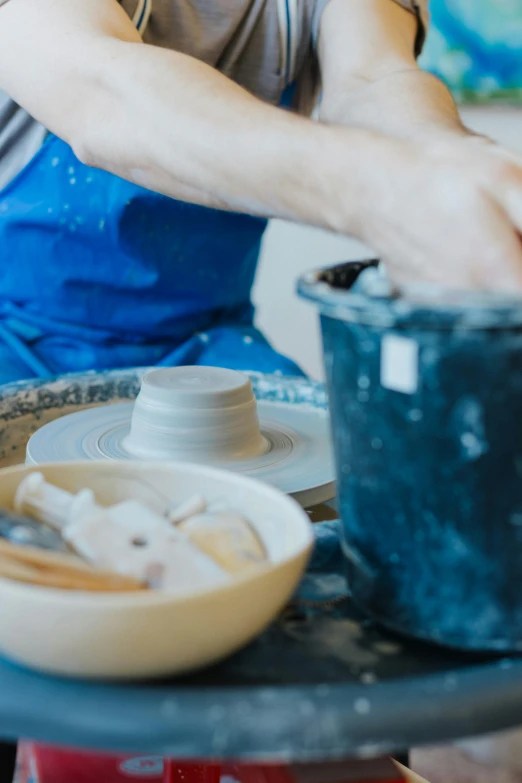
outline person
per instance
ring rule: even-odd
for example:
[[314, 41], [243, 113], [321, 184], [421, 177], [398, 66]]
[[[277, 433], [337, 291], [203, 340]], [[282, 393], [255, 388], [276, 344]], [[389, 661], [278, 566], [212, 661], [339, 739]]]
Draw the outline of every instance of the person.
[[[412, 280], [441, 281], [453, 287], [495, 288], [514, 292], [522, 289], [522, 166], [519, 157], [466, 130], [447, 88], [415, 64], [427, 29], [427, 0], [120, 0], [0, 0], [0, 301], [0, 382], [77, 371], [137, 365], [207, 364], [284, 373], [300, 372], [294, 363], [278, 355], [254, 327], [250, 293], [267, 218], [279, 217], [358, 237], [376, 250], [399, 285]], [[308, 118], [319, 91], [319, 121]]]

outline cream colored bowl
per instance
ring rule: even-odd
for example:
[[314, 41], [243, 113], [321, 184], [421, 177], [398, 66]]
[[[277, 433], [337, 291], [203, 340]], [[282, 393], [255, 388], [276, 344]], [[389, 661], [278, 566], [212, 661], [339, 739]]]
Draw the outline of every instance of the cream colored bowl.
[[271, 562], [253, 574], [233, 581], [225, 588], [182, 596], [155, 591], [128, 594], [93, 594], [36, 587], [0, 579], [0, 652], [22, 664], [43, 671], [67, 676], [97, 678], [142, 678], [180, 674], [215, 662], [240, 649], [266, 628], [288, 601], [305, 569], [313, 541], [311, 526], [306, 514], [297, 503], [280, 492], [262, 483], [233, 473], [206, 467], [172, 463], [109, 462], [103, 463], [89, 461], [33, 467], [12, 467], [0, 471], [0, 507], [10, 508], [19, 482], [31, 472], [41, 471], [47, 480], [69, 491], [90, 487], [102, 504], [111, 504], [131, 495], [162, 507], [166, 500], [184, 501], [192, 494], [201, 493], [210, 501], [225, 501], [249, 519], [264, 540]]

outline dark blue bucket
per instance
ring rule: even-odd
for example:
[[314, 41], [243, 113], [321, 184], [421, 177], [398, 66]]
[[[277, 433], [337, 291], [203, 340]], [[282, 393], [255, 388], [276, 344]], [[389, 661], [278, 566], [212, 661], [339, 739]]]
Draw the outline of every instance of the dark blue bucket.
[[522, 302], [506, 301], [493, 297], [454, 296], [442, 304], [410, 304], [401, 299], [368, 297], [350, 290], [361, 271], [377, 262], [349, 263], [303, 277], [299, 293], [319, 305], [336, 457], [339, 497], [350, 586], [355, 602], [372, 617], [391, 629], [423, 640], [467, 650], [504, 652], [522, 650]]

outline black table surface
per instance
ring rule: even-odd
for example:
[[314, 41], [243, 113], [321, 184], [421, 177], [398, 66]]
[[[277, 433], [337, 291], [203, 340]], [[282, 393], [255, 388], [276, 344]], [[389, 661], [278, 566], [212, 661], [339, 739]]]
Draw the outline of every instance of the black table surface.
[[[70, 681], [43, 676], [0, 660], [0, 736], [5, 739], [27, 738], [68, 746], [110, 751], [160, 754], [178, 758], [257, 760], [294, 762], [377, 756], [415, 746], [522, 725], [522, 659], [491, 660], [454, 653], [394, 637], [360, 616], [342, 590], [333, 584], [335, 599], [312, 605], [298, 598], [272, 627], [245, 650], [219, 666], [182, 680], [125, 684]], [[332, 574], [327, 578], [341, 582], [341, 575]]]
[[[221, 665], [187, 679], [151, 683], [107, 684], [59, 680], [23, 670], [0, 658], [0, 739], [28, 738], [62, 745], [100, 750], [159, 754], [182, 758], [225, 758], [295, 762], [376, 756], [420, 745], [522, 725], [522, 659], [494, 660], [452, 653], [395, 637], [361, 618], [347, 597], [341, 574], [311, 576], [324, 581], [312, 592], [326, 597], [320, 605], [297, 600], [279, 620], [247, 649]], [[0, 457], [6, 458], [5, 447], [25, 449], [27, 425], [16, 436], [16, 422], [32, 414], [34, 430], [52, 411], [135, 398], [142, 370], [71, 376], [56, 383], [33, 381], [2, 388], [0, 395], [0, 418], [6, 422]], [[252, 377], [257, 398], [326, 408], [325, 387], [302, 379], [271, 378], [258, 375]]]

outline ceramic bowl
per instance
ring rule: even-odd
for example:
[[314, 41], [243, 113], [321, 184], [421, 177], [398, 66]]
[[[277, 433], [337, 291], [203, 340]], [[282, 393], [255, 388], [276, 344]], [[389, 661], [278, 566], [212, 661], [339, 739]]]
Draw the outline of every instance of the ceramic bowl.
[[33, 471], [41, 471], [47, 480], [71, 492], [87, 487], [94, 491], [100, 504], [111, 504], [130, 496], [163, 507], [165, 500], [183, 500], [196, 493], [202, 493], [209, 502], [224, 501], [249, 519], [264, 541], [270, 560], [268, 564], [220, 589], [182, 595], [153, 590], [129, 594], [98, 594], [43, 588], [0, 579], [0, 652], [18, 663], [44, 672], [73, 677], [123, 679], [163, 677], [192, 671], [223, 659], [248, 643], [266, 628], [289, 600], [305, 569], [314, 539], [307, 515], [295, 501], [265, 484], [230, 472], [194, 465], [171, 463], [112, 462], [102, 464], [90, 461], [34, 467], [15, 466], [0, 471], [0, 507], [11, 508], [15, 492], [21, 480]]

